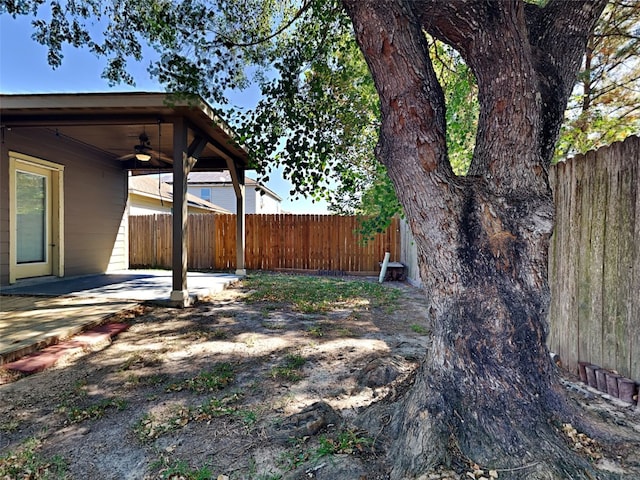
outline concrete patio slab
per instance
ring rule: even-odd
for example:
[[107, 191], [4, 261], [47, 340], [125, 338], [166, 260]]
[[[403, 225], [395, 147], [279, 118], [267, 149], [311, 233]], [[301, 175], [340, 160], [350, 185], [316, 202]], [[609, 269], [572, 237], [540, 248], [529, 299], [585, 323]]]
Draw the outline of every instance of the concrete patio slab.
[[[103, 274], [68, 278], [51, 278], [20, 282], [8, 287], [1, 287], [0, 293], [15, 295], [56, 296], [60, 295], [117, 299], [164, 304], [169, 302], [172, 288], [172, 272], [167, 270], [125, 270], [111, 272]], [[194, 299], [200, 299], [223, 290], [233, 283], [237, 282], [241, 277], [232, 274], [218, 273], [188, 272], [187, 283], [190, 296]]]

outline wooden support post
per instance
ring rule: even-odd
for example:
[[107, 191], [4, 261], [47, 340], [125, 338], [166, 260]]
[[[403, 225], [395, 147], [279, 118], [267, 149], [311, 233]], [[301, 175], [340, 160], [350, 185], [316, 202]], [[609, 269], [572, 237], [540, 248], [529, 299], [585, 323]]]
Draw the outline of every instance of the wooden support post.
[[245, 260], [245, 196], [244, 171], [238, 171], [238, 188], [236, 190], [236, 267], [236, 275], [246, 275]]
[[189, 169], [189, 159], [187, 151], [187, 127], [184, 119], [179, 118], [174, 121], [173, 144], [173, 156], [174, 160], [173, 167], [173, 240], [172, 263], [172, 289], [170, 300], [183, 307], [189, 305], [189, 296], [187, 286], [187, 203], [186, 197], [187, 189], [187, 180]]

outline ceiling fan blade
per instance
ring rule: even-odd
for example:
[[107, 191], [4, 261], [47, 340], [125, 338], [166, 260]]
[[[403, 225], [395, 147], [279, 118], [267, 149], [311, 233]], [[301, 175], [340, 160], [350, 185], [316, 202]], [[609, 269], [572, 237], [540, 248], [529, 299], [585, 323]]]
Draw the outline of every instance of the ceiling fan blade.
[[[156, 166], [165, 166], [165, 164], [173, 165], [173, 159], [165, 154], [151, 150], [147, 150], [146, 152], [151, 158], [147, 161], [138, 161], [142, 163], [151, 163]], [[136, 153], [129, 153], [116, 158], [120, 161], [136, 160]]]
[[173, 159], [170, 157], [161, 152], [156, 151], [156, 150], [151, 149], [146, 152], [155, 160], [159, 159], [162, 161], [166, 163], [173, 164]]

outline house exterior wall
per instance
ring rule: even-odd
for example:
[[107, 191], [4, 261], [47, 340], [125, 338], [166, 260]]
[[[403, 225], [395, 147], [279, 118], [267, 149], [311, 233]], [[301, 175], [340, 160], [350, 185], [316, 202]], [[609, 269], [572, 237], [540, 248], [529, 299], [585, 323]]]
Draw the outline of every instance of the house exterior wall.
[[9, 281], [9, 190], [7, 185], [9, 176], [9, 151], [17, 152], [64, 166], [64, 276], [71, 276], [105, 272], [109, 268], [126, 268], [128, 256], [126, 248], [125, 221], [127, 194], [127, 175], [117, 162], [97, 151], [57, 135], [52, 129], [35, 128], [14, 128], [6, 130], [0, 154], [0, 175], [2, 179], [0, 217], [0, 245], [2, 249], [0, 256], [0, 285], [6, 285]]
[[[281, 213], [280, 201], [267, 193], [261, 197], [259, 192], [255, 190], [255, 186], [249, 185], [245, 187], [245, 214], [272, 214]], [[236, 214], [236, 195], [232, 184], [197, 184], [188, 188], [188, 192], [196, 196], [200, 196], [202, 188], [211, 188], [211, 197], [210, 202]]]
[[273, 214], [281, 214], [281, 202], [276, 199], [267, 193], [267, 194], [260, 196], [259, 192], [254, 191], [256, 196], [256, 213]]
[[[161, 214], [171, 214], [173, 206], [172, 200], [162, 200], [162, 204], [158, 198], [152, 198], [142, 195], [131, 193], [129, 195], [129, 207], [128, 211], [130, 216]], [[189, 214], [196, 213], [212, 213], [211, 209], [199, 207], [200, 206], [188, 204], [187, 209]]]
[[231, 212], [236, 213], [236, 196], [232, 185], [226, 185], [222, 186], [209, 184], [205, 185], [198, 184], [193, 186], [188, 186], [188, 193], [200, 197], [201, 188], [211, 188], [211, 197], [210, 202]]
[[161, 205], [160, 200], [136, 194], [130, 194], [129, 201], [130, 199], [129, 215], [150, 215], [160, 213], [172, 213], [172, 202], [164, 200]]
[[[107, 272], [119, 270], [125, 270], [129, 268], [129, 236], [128, 215], [126, 214], [122, 216], [112, 251], [107, 268]], [[124, 212], [128, 212], [128, 208], [126, 207]]]

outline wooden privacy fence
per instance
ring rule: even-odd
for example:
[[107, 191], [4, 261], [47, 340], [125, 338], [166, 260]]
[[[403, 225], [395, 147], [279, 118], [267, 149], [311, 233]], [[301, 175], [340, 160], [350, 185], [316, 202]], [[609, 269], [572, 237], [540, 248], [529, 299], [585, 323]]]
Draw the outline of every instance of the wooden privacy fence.
[[550, 175], [556, 203], [556, 225], [549, 254], [551, 295], [549, 344], [551, 349], [559, 354], [564, 364], [575, 372], [579, 361], [590, 362], [640, 381], [640, 198], [638, 184], [640, 180], [640, 137], [631, 137], [626, 140], [559, 164], [551, 170]]
[[[362, 244], [360, 235], [356, 233], [359, 225], [357, 217], [326, 215], [246, 215], [245, 267], [251, 270], [307, 270], [339, 273], [343, 272], [376, 274], [386, 251], [390, 251], [392, 260], [400, 260], [400, 243], [399, 220], [395, 218], [387, 230], [366, 244]], [[188, 219], [188, 266], [192, 269], [228, 270], [236, 268], [236, 215], [212, 214], [189, 214]], [[149, 267], [170, 268], [172, 251], [171, 215], [158, 214], [143, 216], [131, 216], [129, 225], [130, 245], [130, 266], [135, 267]]]

